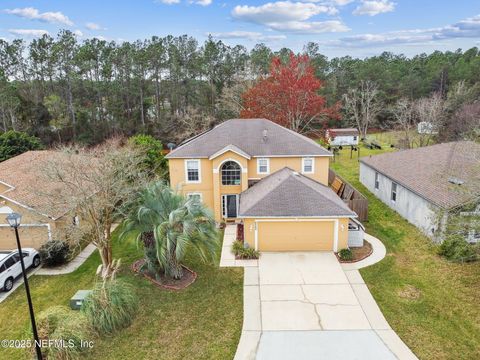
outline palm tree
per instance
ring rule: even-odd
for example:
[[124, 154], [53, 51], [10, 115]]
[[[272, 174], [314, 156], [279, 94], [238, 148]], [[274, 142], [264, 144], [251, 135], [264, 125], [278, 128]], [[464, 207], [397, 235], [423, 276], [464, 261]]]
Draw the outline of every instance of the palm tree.
[[183, 276], [182, 262], [188, 250], [193, 248], [204, 261], [213, 260], [219, 247], [218, 234], [212, 214], [197, 198], [193, 197], [188, 199], [177, 193], [162, 182], [155, 182], [142, 192], [128, 219], [124, 222], [124, 230], [120, 237], [123, 238], [128, 235], [136, 235], [137, 241], [143, 243], [145, 251], [146, 265], [149, 271], [158, 274], [162, 272], [168, 277], [179, 279]]

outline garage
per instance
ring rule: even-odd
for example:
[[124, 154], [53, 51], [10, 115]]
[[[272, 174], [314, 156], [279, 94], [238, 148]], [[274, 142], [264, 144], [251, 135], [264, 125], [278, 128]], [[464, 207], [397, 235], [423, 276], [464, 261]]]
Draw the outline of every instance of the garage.
[[277, 221], [267, 222], [257, 221], [257, 243], [259, 251], [273, 252], [274, 251], [332, 251], [334, 248], [334, 237], [335, 239], [334, 229], [335, 221], [290, 221]]

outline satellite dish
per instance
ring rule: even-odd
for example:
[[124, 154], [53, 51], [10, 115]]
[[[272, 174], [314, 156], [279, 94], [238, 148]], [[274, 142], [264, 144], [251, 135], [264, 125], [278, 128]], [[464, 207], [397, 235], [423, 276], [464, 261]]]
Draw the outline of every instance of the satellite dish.
[[168, 147], [170, 151], [171, 151], [177, 146], [173, 143], [168, 143], [167, 146]]

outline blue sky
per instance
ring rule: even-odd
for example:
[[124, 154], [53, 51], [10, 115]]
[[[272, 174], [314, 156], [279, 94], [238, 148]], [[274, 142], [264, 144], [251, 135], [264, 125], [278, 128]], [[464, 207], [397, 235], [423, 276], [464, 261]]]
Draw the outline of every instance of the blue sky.
[[61, 27], [75, 31], [80, 39], [96, 36], [116, 41], [141, 39], [156, 36], [190, 34], [202, 42], [209, 34], [230, 44], [242, 44], [250, 48], [256, 43], [263, 42], [275, 49], [287, 47], [299, 52], [308, 41], [319, 42], [322, 52], [329, 57], [347, 55], [358, 57], [372, 56], [387, 50], [411, 56], [425, 51], [466, 49], [480, 44], [480, 1], [474, 0], [301, 0], [280, 1], [250, 0], [137, 0], [133, 1], [111, 0], [51, 1], [3, 0], [0, 4], [0, 37], [7, 39], [21, 37], [27, 40], [46, 32], [54, 36]]

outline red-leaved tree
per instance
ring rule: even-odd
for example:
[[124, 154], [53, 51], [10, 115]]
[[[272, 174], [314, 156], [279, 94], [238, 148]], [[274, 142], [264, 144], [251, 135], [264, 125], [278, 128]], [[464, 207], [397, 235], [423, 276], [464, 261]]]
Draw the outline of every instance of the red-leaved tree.
[[279, 57], [273, 57], [269, 76], [259, 79], [255, 85], [243, 94], [243, 109], [240, 114], [240, 118], [266, 118], [299, 133], [306, 133], [319, 128], [329, 119], [339, 119], [338, 105], [328, 108], [324, 97], [318, 94], [323, 84], [315, 75], [315, 71], [308, 56], [304, 55], [295, 56], [292, 52], [288, 64], [282, 64]]

